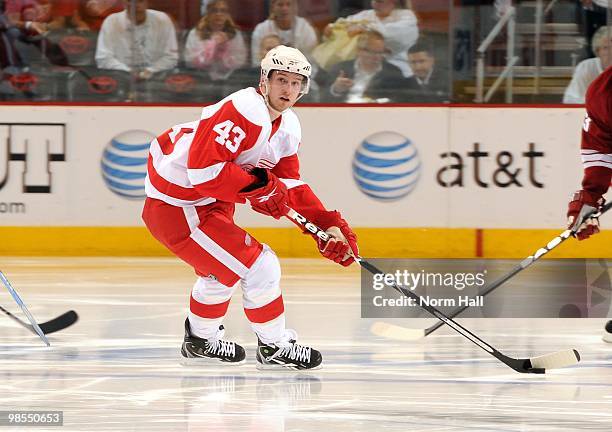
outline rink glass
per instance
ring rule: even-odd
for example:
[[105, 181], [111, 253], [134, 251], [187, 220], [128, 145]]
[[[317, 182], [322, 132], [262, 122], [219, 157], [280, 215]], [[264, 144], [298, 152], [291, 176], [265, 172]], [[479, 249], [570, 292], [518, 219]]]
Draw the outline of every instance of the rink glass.
[[[16, 14], [12, 11], [4, 12], [10, 22], [21, 23], [6, 33], [14, 39], [14, 49], [21, 60], [4, 65], [3, 81], [0, 86], [0, 100], [7, 101], [42, 103], [56, 102], [198, 104], [213, 102], [240, 88], [257, 84], [258, 76], [251, 66], [251, 57], [226, 78], [211, 77], [210, 70], [186, 67], [183, 54], [188, 34], [197, 24], [205, 8], [206, 1], [194, 0], [167, 1], [148, 0], [148, 8], [167, 13], [175, 27], [179, 50], [179, 60], [175, 67], [154, 74], [146, 80], [135, 71], [101, 70], [96, 67], [95, 53], [100, 24], [106, 15], [117, 10], [119, 2], [58, 0], [53, 7], [42, 5]], [[508, 63], [508, 56], [516, 55], [519, 59], [511, 71], [511, 88], [507, 91], [505, 80], [485, 103], [518, 103], [525, 104], [560, 103], [575, 66], [590, 55], [587, 28], [593, 20], [612, 22], [610, 12], [586, 11], [574, 1], [558, 1], [548, 8], [550, 2], [538, 0], [534, 2], [514, 2], [512, 38], [506, 24], [483, 52], [483, 94], [489, 89]], [[417, 18], [419, 36], [431, 49], [435, 62], [436, 75], [443, 77], [437, 96], [433, 99], [408, 88], [404, 83], [396, 83], [395, 99], [359, 100], [372, 103], [454, 103], [471, 104], [478, 100], [478, 47], [507, 12], [509, 1], [479, 2], [464, 0], [400, 0], [401, 7], [411, 8]], [[354, 2], [326, 0], [299, 0], [297, 15], [308, 20], [321, 43], [326, 25], [359, 12]], [[269, 17], [269, 2], [258, 0], [227, 0], [229, 12], [237, 30], [242, 34], [247, 51], [251, 52], [250, 39], [255, 26]], [[330, 102], [326, 89], [333, 78], [320, 71], [315, 74], [317, 83], [301, 104]], [[134, 59], [142, 58], [144, 49], [137, 37], [129, 37]]]

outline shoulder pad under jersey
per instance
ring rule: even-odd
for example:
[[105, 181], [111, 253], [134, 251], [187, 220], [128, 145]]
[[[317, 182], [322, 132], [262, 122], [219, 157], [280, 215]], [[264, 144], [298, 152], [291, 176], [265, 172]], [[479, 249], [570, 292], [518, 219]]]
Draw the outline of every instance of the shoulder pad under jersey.
[[289, 110], [282, 114], [282, 122], [280, 128], [287, 134], [293, 136], [297, 138], [298, 142], [301, 141], [301, 125], [297, 116], [293, 110]]
[[224, 105], [230, 100], [238, 112], [250, 122], [259, 126], [270, 125], [271, 123], [269, 112], [262, 96], [253, 88], [249, 87], [238, 91], [231, 94], [222, 100], [213, 105], [205, 107], [202, 111], [201, 118], [209, 118]]

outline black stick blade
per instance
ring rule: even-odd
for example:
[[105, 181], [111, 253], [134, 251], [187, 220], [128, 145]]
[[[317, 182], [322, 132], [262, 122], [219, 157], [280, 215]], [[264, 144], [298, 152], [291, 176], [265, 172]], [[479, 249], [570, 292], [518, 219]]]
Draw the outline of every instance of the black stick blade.
[[78, 315], [75, 311], [71, 310], [49, 321], [42, 323], [39, 325], [44, 334], [48, 334], [60, 331], [74, 324], [78, 319]]

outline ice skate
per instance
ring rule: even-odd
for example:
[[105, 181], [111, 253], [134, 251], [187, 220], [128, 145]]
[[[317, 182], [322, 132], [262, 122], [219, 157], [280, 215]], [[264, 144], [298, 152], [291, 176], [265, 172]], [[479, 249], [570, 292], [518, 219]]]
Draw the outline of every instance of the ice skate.
[[245, 361], [245, 351], [243, 347], [233, 342], [223, 340], [224, 329], [221, 325], [214, 338], [206, 339], [200, 338], [192, 334], [189, 324], [189, 319], [185, 320], [185, 334], [184, 341], [181, 348], [181, 352], [183, 359], [181, 364], [191, 365], [217, 363], [225, 363], [233, 365], [243, 364]]
[[256, 354], [257, 368], [261, 370], [279, 369], [302, 370], [319, 368], [322, 361], [322, 356], [320, 352], [313, 348], [298, 344], [295, 338], [291, 338], [286, 341], [278, 342], [274, 344], [266, 344], [258, 340], [258, 345]]

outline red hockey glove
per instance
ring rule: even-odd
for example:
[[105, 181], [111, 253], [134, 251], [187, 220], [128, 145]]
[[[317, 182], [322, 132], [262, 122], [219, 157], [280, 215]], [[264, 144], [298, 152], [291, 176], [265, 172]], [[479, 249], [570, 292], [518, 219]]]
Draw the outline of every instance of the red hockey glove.
[[316, 239], [319, 251], [324, 257], [329, 259], [344, 266], [348, 266], [354, 262], [354, 258], [348, 254], [349, 248], [355, 256], [359, 255], [356, 236], [347, 223], [337, 211], [323, 213], [317, 217], [316, 224], [327, 232], [331, 237], [326, 243], [317, 237]]
[[[605, 202], [604, 198], [600, 195], [583, 190], [574, 193], [572, 200], [568, 206], [567, 218], [568, 217], [567, 227], [573, 231], [578, 240], [583, 240], [599, 232], [599, 212], [602, 208]], [[588, 214], [593, 211], [597, 211], [594, 215], [590, 217], [583, 223], [581, 223], [582, 219]]]
[[260, 180], [241, 190], [238, 195], [249, 200], [253, 209], [258, 212], [279, 219], [287, 213], [288, 209], [287, 203], [288, 193], [286, 186], [272, 173], [265, 169], [261, 168], [255, 168], [250, 172]]

